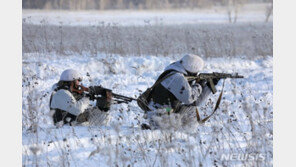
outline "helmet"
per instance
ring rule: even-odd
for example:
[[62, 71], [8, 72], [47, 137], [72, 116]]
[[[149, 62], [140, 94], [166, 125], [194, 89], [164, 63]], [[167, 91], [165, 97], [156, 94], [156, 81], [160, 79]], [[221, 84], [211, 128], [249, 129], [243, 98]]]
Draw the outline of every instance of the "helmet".
[[201, 57], [197, 56], [198, 55], [188, 54], [190, 55], [185, 55], [180, 61], [183, 66], [185, 70], [191, 73], [196, 73], [203, 69], [204, 65], [204, 62]]
[[72, 69], [68, 69], [64, 71], [63, 71], [60, 77], [60, 81], [72, 81], [77, 80], [81, 81], [82, 80], [82, 76], [78, 73], [78, 71]]

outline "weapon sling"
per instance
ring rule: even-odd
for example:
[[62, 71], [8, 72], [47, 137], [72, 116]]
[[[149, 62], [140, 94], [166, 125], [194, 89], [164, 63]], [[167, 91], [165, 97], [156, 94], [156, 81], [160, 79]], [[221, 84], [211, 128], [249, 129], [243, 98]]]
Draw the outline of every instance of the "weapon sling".
[[201, 120], [197, 106], [196, 108], [196, 115], [198, 123], [203, 124], [212, 116], [213, 116], [216, 111], [218, 108], [220, 104], [222, 98], [223, 92], [224, 87], [225, 79], [224, 79], [221, 92], [216, 103], [214, 110], [210, 115], [205, 118]]

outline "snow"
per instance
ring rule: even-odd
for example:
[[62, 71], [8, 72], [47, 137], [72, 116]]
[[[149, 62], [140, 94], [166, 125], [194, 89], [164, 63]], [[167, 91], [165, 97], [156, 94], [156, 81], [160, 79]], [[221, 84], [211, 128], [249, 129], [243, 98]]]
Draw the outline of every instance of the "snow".
[[[60, 10], [56, 11], [32, 10], [23, 10], [22, 18], [28, 22], [32, 24], [39, 24], [64, 25], [78, 26], [93, 25], [108, 25], [131, 26], [156, 25], [181, 25], [188, 24], [211, 23], [228, 23], [228, 17], [226, 9], [206, 10], [196, 9], [194, 10], [140, 10], [136, 11], [132, 10], [104, 11], [66, 11]], [[265, 22], [265, 8], [259, 10], [253, 7], [241, 11], [239, 11], [238, 16], [237, 22], [241, 23], [260, 22]], [[272, 15], [270, 19], [272, 21]]]
[[[153, 84], [155, 80], [167, 65], [181, 58], [177, 56], [159, 57], [148, 55], [139, 57], [133, 56], [106, 55], [102, 54], [94, 55], [85, 54], [81, 55], [75, 54], [63, 56], [52, 53], [45, 54], [39, 53], [24, 53], [23, 58], [23, 86], [22, 93], [23, 109], [23, 130], [22, 137], [23, 151], [22, 158], [24, 166], [78, 166], [200, 166], [259, 166], [272, 166], [273, 152], [273, 120], [273, 84], [273, 58], [268, 56], [249, 59], [243, 58], [205, 58], [205, 68], [203, 72], [225, 72], [232, 73], [237, 72], [245, 77], [244, 79], [226, 79], [222, 102], [216, 114], [205, 125], [199, 125], [196, 121], [188, 122], [189, 127], [181, 128], [171, 126], [170, 130], [166, 129], [152, 130], [141, 130], [140, 124], [145, 122], [144, 115], [136, 103], [112, 105], [109, 115], [109, 122], [101, 126], [88, 125], [55, 127], [52, 122], [48, 105], [52, 85], [58, 81], [63, 70], [72, 68], [80, 71], [84, 76], [83, 84], [87, 86], [94, 85], [101, 85], [112, 90], [116, 93], [132, 97], [136, 97], [143, 91]], [[261, 161], [234, 160], [230, 161], [222, 160], [221, 155], [230, 153], [244, 154], [248, 153], [263, 154], [265, 159]], [[198, 108], [202, 118], [213, 111], [214, 105], [222, 88], [222, 80], [217, 87], [218, 93], [211, 95], [206, 104]], [[177, 121], [171, 123], [176, 126]]]

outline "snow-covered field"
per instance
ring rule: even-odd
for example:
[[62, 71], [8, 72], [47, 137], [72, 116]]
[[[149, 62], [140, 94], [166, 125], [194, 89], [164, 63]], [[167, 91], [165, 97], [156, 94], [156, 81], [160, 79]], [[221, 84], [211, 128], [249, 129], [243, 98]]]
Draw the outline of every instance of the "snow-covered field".
[[[50, 24], [55, 25], [61, 25], [59, 24], [76, 26], [79, 25], [98, 25], [103, 23], [107, 24], [127, 26], [133, 25], [137, 26], [148, 25], [175, 25], [203, 23], [228, 23], [228, 18], [227, 14], [213, 13], [200, 13], [195, 11], [191, 12], [186, 11], [172, 12], [163, 12], [159, 11], [155, 12], [148, 11], [148, 12], [112, 12], [87, 12], [83, 11], [78, 13], [76, 12], [61, 11], [59, 12], [37, 12], [31, 13], [23, 12], [23, 18], [29, 18], [33, 24], [41, 24], [45, 21]], [[265, 18], [265, 13], [243, 13], [239, 15], [238, 22], [264, 22]]]
[[241, 23], [231, 24], [227, 23], [221, 24], [168, 25], [158, 26], [125, 26], [127, 27], [102, 25], [92, 26], [68, 26], [66, 25], [56, 26], [45, 23], [41, 25], [33, 25], [27, 20], [22, 27], [23, 31], [22, 46], [23, 53], [41, 53], [54, 52], [65, 55], [76, 53], [80, 54], [87, 53], [99, 54], [103, 53], [108, 55], [117, 54], [124, 56], [137, 55], [137, 56], [146, 55], [165, 56], [188, 53], [193, 53], [207, 57], [233, 57], [242, 56], [246, 57], [269, 56], [273, 54], [273, 23]]
[[[100, 85], [113, 90], [113, 92], [127, 96], [136, 97], [144, 90], [153, 84], [156, 78], [169, 63], [177, 60], [182, 56], [152, 56], [148, 55], [139, 57], [114, 55], [108, 56], [101, 54], [95, 55], [76, 55], [62, 56], [51, 53], [23, 53], [23, 88], [22, 93], [23, 109], [23, 130], [22, 134], [23, 152], [22, 156], [23, 166], [149, 166], [272, 166], [273, 154], [273, 62], [273, 58], [268, 56], [249, 59], [237, 58], [205, 58], [206, 65], [203, 72], [237, 72], [245, 77], [244, 79], [226, 80], [222, 102], [216, 114], [205, 125], [199, 125], [196, 121], [188, 122], [188, 127], [178, 127], [178, 121], [171, 119], [170, 128], [158, 130], [141, 130], [140, 124], [146, 121], [143, 117], [144, 113], [140, 109], [135, 102], [128, 104], [113, 105], [109, 114], [109, 122], [101, 126], [86, 125], [82, 126], [65, 126], [58, 128], [53, 126], [48, 105], [52, 85], [57, 82], [62, 71], [68, 68], [78, 69], [84, 76], [83, 85]], [[218, 95], [222, 87], [222, 82], [217, 87], [218, 93], [211, 95], [206, 104], [198, 108], [203, 118], [212, 111]]]
[[[22, 103], [22, 156], [23, 166], [86, 166], [90, 167], [105, 166], [166, 166], [265, 166], [273, 166], [273, 50], [272, 15], [269, 20], [272, 23], [264, 23], [266, 6], [246, 5], [240, 9], [236, 24], [228, 24], [227, 10], [221, 9], [202, 10], [198, 9], [188, 10], [142, 11], [135, 12], [129, 11], [53, 11], [23, 10], [23, 24]], [[111, 89], [114, 93], [135, 97], [152, 85], [158, 76], [168, 64], [181, 58], [184, 53], [194, 53], [199, 54], [204, 58], [206, 65], [203, 72], [237, 72], [246, 77], [242, 79], [226, 79], [222, 101], [217, 113], [205, 124], [201, 125], [194, 119], [187, 122], [186, 126], [180, 127], [180, 120], [172, 114], [164, 120], [166, 128], [157, 130], [141, 130], [140, 125], [148, 121], [144, 117], [144, 112], [133, 102], [126, 104], [116, 104], [111, 107], [108, 122], [102, 125], [65, 126], [57, 128], [53, 124], [49, 107], [49, 101], [52, 85], [57, 82], [63, 70], [72, 68], [80, 71], [84, 77], [83, 84], [87, 86], [98, 85]], [[202, 119], [211, 113], [222, 88], [222, 81], [217, 86], [218, 93], [211, 95], [204, 105], [198, 107]]]
[[[23, 10], [22, 19], [29, 19], [32, 24], [42, 24], [45, 22], [51, 25], [67, 25], [76, 26], [95, 25], [106, 24], [125, 26], [161, 25], [177, 25], [190, 24], [213, 23], [228, 23], [229, 21], [226, 7], [213, 7], [209, 9], [203, 9], [181, 10], [183, 9], [175, 10], [144, 10], [136, 11], [132, 10], [90, 11], [69, 11], [57, 10], [53, 11], [41, 10]], [[241, 23], [260, 22], [264, 22], [266, 17], [266, 7], [270, 4], [247, 4], [243, 6], [238, 8], [238, 15], [237, 22]], [[232, 20], [234, 17], [234, 13], [232, 13]], [[271, 15], [270, 20], [272, 21], [273, 17]]]

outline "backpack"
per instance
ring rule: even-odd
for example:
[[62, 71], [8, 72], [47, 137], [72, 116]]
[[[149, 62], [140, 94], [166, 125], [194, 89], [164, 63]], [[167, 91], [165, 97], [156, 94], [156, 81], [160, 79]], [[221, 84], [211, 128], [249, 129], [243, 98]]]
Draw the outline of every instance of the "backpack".
[[170, 75], [170, 71], [171, 72], [176, 70], [169, 70], [164, 72], [158, 77], [158, 79], [157, 80], [152, 87], [149, 88], [141, 94], [140, 95], [137, 99], [137, 103], [140, 108], [146, 112], [151, 110], [148, 106], [149, 103], [151, 98], [150, 99], [151, 94], [153, 91], [154, 87], [163, 81], [170, 76], [176, 73], [171, 73]]

